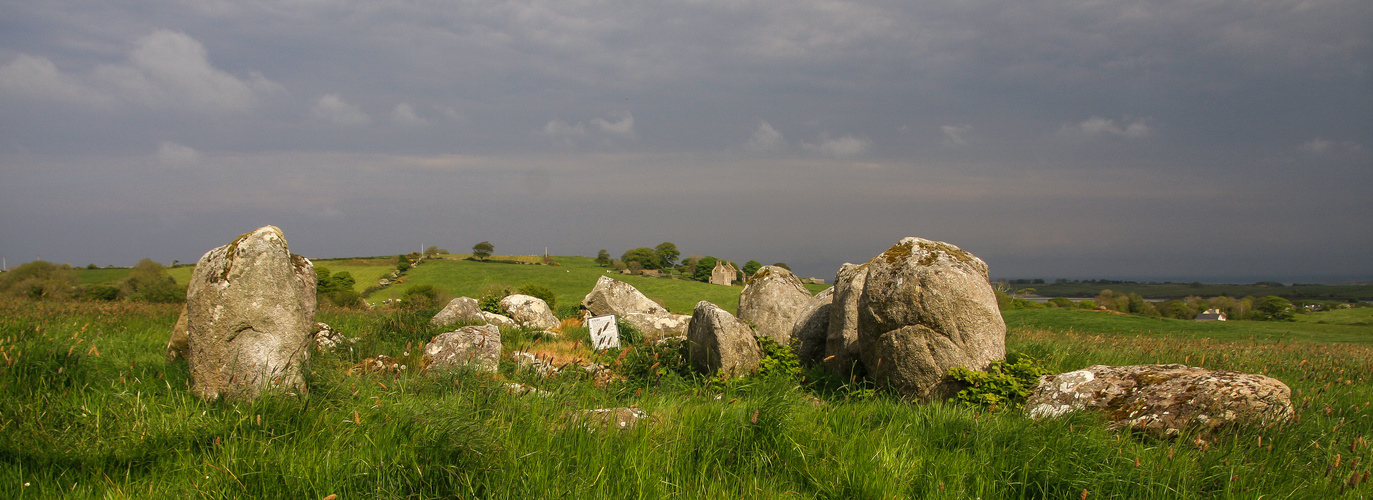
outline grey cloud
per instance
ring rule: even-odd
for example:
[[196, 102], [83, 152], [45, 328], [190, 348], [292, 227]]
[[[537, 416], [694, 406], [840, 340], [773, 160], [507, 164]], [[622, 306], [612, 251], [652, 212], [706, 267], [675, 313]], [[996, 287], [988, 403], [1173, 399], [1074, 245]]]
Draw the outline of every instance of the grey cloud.
[[339, 94], [327, 94], [318, 98], [311, 110], [311, 116], [317, 120], [334, 125], [343, 126], [352, 126], [365, 125], [371, 123], [371, 117], [357, 107], [343, 100]]

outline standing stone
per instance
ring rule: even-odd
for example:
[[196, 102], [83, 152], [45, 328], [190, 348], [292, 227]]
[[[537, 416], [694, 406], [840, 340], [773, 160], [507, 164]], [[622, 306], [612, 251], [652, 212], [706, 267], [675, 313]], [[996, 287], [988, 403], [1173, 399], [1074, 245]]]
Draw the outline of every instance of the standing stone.
[[165, 359], [169, 362], [179, 359], [186, 359], [189, 354], [189, 347], [187, 329], [187, 308], [184, 302], [179, 316], [174, 326], [170, 337], [165, 349]]
[[424, 347], [429, 371], [448, 371], [459, 367], [468, 366], [478, 371], [496, 373], [502, 349], [501, 336], [497, 326], [490, 324], [475, 326], [468, 326], [438, 335]]
[[665, 308], [645, 296], [631, 285], [602, 275], [592, 291], [586, 295], [582, 303], [589, 316], [615, 315], [630, 324], [643, 333], [647, 340], [652, 340], [685, 335], [691, 316], [672, 314]]
[[1277, 380], [1263, 375], [1204, 369], [1177, 364], [1159, 365], [1110, 366], [1098, 365], [1067, 373], [1043, 376], [1025, 405], [1030, 418], [1054, 417], [1071, 412], [1089, 410], [1101, 412], [1108, 416], [1112, 427], [1125, 427], [1171, 435], [1190, 429], [1207, 431], [1228, 423], [1250, 423], [1265, 424], [1289, 419], [1293, 414], [1289, 387]]
[[803, 366], [814, 366], [820, 364], [825, 356], [825, 351], [830, 317], [835, 288], [831, 287], [820, 292], [811, 299], [799, 315], [792, 329], [791, 340], [794, 352]]
[[514, 328], [519, 326], [514, 320], [506, 316], [486, 311], [481, 311], [481, 317], [485, 323], [499, 327]]
[[696, 306], [688, 328], [687, 340], [689, 344], [689, 361], [696, 371], [709, 375], [713, 375], [720, 371], [736, 377], [741, 377], [755, 372], [758, 368], [761, 357], [760, 349], [749, 326], [715, 304], [702, 300]]
[[1006, 328], [989, 281], [987, 265], [980, 259], [948, 243], [908, 237], [867, 263], [865, 281], [858, 299], [858, 341], [861, 359], [870, 376], [881, 385], [893, 388], [905, 396], [927, 400], [951, 396], [957, 385], [945, 376], [952, 366], [984, 371], [992, 361], [1004, 359]]
[[860, 265], [846, 263], [841, 266], [835, 278], [833, 304], [831, 308], [826, 341], [824, 363], [830, 372], [845, 378], [866, 372], [861, 364], [858, 342], [858, 298], [865, 284], [867, 273], [866, 264]]
[[783, 345], [789, 345], [792, 330], [797, 318], [813, 297], [796, 276], [784, 268], [773, 266], [763, 266], [748, 281], [740, 295], [737, 313], [738, 318], [755, 326], [759, 336], [769, 337]]
[[275, 226], [267, 226], [241, 236], [231, 243], [209, 251], [198, 262], [188, 287], [186, 307], [190, 373], [193, 393], [206, 399], [252, 400], [270, 387], [291, 391], [304, 391], [303, 365], [307, 362], [315, 326], [316, 298], [316, 275], [309, 259], [290, 253], [284, 235]]
[[556, 328], [561, 324], [545, 301], [533, 296], [518, 294], [514, 294], [504, 297], [500, 302], [500, 307], [508, 313], [511, 319], [522, 326], [547, 330]]
[[436, 326], [445, 326], [460, 322], [486, 322], [477, 300], [469, 297], [459, 297], [452, 300], [438, 313], [431, 319], [431, 323]]

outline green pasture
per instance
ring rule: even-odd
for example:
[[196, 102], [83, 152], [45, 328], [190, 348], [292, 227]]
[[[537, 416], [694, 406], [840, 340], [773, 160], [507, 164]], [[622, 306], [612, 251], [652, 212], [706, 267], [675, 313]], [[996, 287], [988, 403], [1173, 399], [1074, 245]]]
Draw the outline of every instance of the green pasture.
[[[206, 402], [190, 396], [185, 362], [166, 362], [161, 353], [179, 306], [88, 302], [44, 303], [0, 298], [0, 498], [497, 498], [1042, 498], [1364, 498], [1373, 494], [1363, 479], [1373, 458], [1367, 438], [1373, 434], [1373, 349], [1358, 343], [1334, 344], [1303, 338], [1285, 340], [1232, 331], [1145, 329], [1134, 318], [1102, 314], [1091, 322], [1050, 309], [1009, 313], [1008, 348], [1039, 357], [1054, 372], [1097, 364], [1181, 362], [1213, 368], [1265, 373], [1290, 384], [1299, 418], [1282, 425], [1230, 428], [1216, 434], [1166, 438], [1106, 429], [1101, 418], [1087, 413], [1034, 422], [1015, 410], [986, 411], [945, 403], [913, 403], [810, 371], [803, 377], [758, 377], [729, 381], [671, 375], [626, 380], [599, 387], [577, 372], [546, 379], [502, 361], [500, 373], [350, 375], [348, 367], [376, 353], [404, 357], [439, 330], [427, 324], [432, 311], [324, 309], [318, 318], [361, 340], [350, 349], [313, 354], [306, 393], [269, 395], [252, 403]], [[654, 419], [629, 431], [588, 430], [572, 423], [572, 411], [632, 404]], [[550, 391], [548, 397], [509, 394], [502, 385], [511, 380]], [[507, 351], [532, 345], [525, 331], [502, 331]], [[613, 351], [602, 361], [618, 367]]]
[[[1298, 315], [1302, 320], [1294, 322], [1260, 321], [1202, 321], [1156, 318], [1068, 308], [1047, 308], [1043, 309], [1001, 311], [1010, 329], [1037, 329], [1134, 335], [1163, 338], [1189, 337], [1225, 340], [1293, 341], [1297, 340], [1328, 343], [1373, 344], [1373, 327], [1351, 324], [1355, 318], [1368, 318], [1373, 308], [1366, 308]], [[1320, 322], [1329, 317], [1332, 321]], [[1344, 311], [1362, 311], [1357, 313]]]

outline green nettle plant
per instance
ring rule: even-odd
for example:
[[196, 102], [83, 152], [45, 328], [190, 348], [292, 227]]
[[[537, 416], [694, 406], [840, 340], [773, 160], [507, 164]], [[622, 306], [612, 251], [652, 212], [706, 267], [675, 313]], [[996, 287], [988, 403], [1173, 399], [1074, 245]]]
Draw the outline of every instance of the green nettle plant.
[[798, 358], [789, 345], [781, 344], [769, 337], [758, 337], [758, 343], [762, 356], [760, 360], [759, 375], [764, 376], [771, 376], [778, 375], [790, 377], [800, 375], [803, 371]]
[[975, 371], [962, 367], [950, 368], [948, 376], [968, 386], [950, 400], [976, 407], [982, 407], [992, 410], [1021, 408], [1037, 383], [1039, 377], [1048, 373], [1036, 360], [1029, 356], [1011, 352], [1005, 361], [993, 361], [986, 371]]

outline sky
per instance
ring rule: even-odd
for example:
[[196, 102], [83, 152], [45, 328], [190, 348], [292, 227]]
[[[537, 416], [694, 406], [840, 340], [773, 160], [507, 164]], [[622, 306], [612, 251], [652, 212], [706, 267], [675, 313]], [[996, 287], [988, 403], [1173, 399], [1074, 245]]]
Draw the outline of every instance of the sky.
[[487, 240], [502, 254], [593, 255], [672, 241], [686, 255], [788, 263], [799, 275], [831, 279], [841, 263], [866, 261], [908, 235], [949, 242], [984, 259], [995, 278], [1346, 282], [1373, 278], [1373, 3], [1367, 0], [898, 0], [628, 1], [150, 0], [137, 2], [0, 0], [0, 253], [10, 267], [32, 260], [128, 266], [143, 258], [186, 263], [248, 231], [269, 224], [281, 227], [293, 251], [312, 258], [393, 255], [434, 245], [459, 253]]

